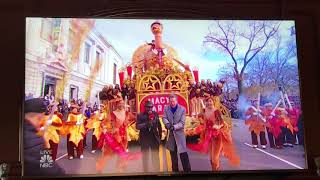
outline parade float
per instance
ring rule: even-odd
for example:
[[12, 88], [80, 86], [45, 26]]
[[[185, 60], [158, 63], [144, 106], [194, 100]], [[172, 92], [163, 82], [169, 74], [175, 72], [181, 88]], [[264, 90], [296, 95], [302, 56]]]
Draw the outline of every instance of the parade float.
[[[133, 99], [126, 97], [126, 102], [130, 108], [129, 109], [135, 114], [139, 113], [144, 111], [144, 105], [147, 100], [152, 101], [154, 105], [154, 111], [158, 112], [161, 118], [163, 114], [164, 106], [169, 104], [169, 97], [173, 92], [177, 97], [178, 103], [186, 108], [186, 113], [185, 132], [187, 136], [195, 136], [200, 134], [203, 128], [200, 121], [197, 117], [198, 116], [191, 113], [191, 101], [189, 98], [189, 88], [191, 82], [199, 82], [199, 70], [196, 68], [190, 69], [189, 65], [182, 62], [174, 48], [162, 42], [162, 37], [163, 25], [157, 21], [151, 24], [151, 30], [154, 36], [154, 40], [152, 42], [143, 44], [136, 49], [133, 55], [131, 63], [127, 64], [126, 67], [120, 69], [119, 72], [120, 86], [133, 87], [135, 94], [135, 98]], [[231, 128], [231, 116], [229, 110], [220, 103], [220, 97], [215, 95], [215, 107], [221, 110], [222, 116], [223, 118]], [[135, 127], [135, 121], [128, 128], [128, 139], [132, 141], [137, 141], [139, 132]], [[167, 132], [162, 123], [163, 129], [163, 134], [162, 139], [165, 139]], [[204, 107], [203, 102], [202, 105]]]

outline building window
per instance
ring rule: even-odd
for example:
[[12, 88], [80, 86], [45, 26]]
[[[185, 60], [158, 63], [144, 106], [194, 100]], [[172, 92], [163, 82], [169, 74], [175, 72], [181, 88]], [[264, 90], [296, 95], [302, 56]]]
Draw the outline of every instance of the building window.
[[54, 18], [53, 24], [55, 28], [59, 28], [60, 30], [61, 20], [60, 18], [56, 18], [55, 20]]
[[57, 19], [53, 19], [53, 35], [52, 35], [53, 37], [52, 42], [54, 46], [53, 45], [53, 50], [56, 51], [57, 51], [59, 46], [60, 40], [61, 23], [61, 19], [59, 18], [55, 18]]
[[47, 41], [52, 42], [53, 25], [53, 21], [51, 19], [47, 18], [43, 18], [42, 20], [41, 31], [41, 38]]
[[53, 95], [54, 96], [56, 85], [56, 80], [57, 82], [56, 78], [49, 76], [45, 76], [44, 80], [46, 81], [44, 83], [43, 96], [49, 96]]
[[74, 44], [75, 36], [75, 32], [71, 29], [69, 29], [68, 44], [68, 53], [71, 54], [72, 54], [72, 52], [74, 49]]
[[113, 84], [116, 84], [116, 80], [117, 70], [117, 66], [114, 62], [113, 71]]
[[[96, 51], [96, 62], [100, 61], [98, 62], [101, 63], [101, 55], [99, 51]], [[101, 66], [100, 69], [97, 74], [98, 75], [98, 79], [102, 80], [101, 79]]]
[[87, 43], [85, 43], [85, 55], [84, 62], [87, 64], [89, 64], [90, 56], [90, 52], [91, 46]]
[[71, 85], [70, 86], [70, 97], [69, 101], [74, 100], [72, 99], [77, 100], [78, 98], [78, 92], [79, 88], [77, 86]]
[[96, 51], [96, 61], [100, 60], [101, 62], [101, 56], [100, 52]]

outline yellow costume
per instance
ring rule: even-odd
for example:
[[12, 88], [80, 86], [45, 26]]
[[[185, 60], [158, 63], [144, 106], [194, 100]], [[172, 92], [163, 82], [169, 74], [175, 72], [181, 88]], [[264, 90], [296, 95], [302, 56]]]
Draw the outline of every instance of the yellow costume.
[[79, 125], [76, 125], [77, 122], [84, 121], [85, 117], [83, 114], [78, 114], [70, 113], [66, 122], [68, 123], [65, 123], [69, 126], [67, 131], [68, 133], [66, 134], [70, 134], [70, 139], [68, 140], [72, 142], [77, 146], [78, 146], [80, 141], [83, 140], [83, 137], [85, 133], [85, 129], [83, 124]]
[[46, 124], [50, 117], [50, 115], [45, 116], [43, 120], [41, 120], [40, 125], [40, 127], [43, 127], [43, 130], [38, 132], [38, 135], [43, 136], [45, 142], [45, 146], [46, 148], [50, 148], [49, 140], [50, 142], [50, 140], [57, 144], [60, 142], [60, 139], [58, 131], [61, 129], [62, 125], [62, 121], [58, 113], [54, 113], [56, 114], [53, 114], [52, 119], [51, 117], [52, 122], [50, 125], [46, 126]]

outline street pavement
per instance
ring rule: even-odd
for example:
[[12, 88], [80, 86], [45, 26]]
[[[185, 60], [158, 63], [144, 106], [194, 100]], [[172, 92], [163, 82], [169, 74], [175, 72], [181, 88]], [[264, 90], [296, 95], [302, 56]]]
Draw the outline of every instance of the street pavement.
[[[232, 129], [233, 140], [236, 147], [237, 153], [240, 157], [240, 167], [235, 167], [231, 166], [226, 158], [222, 156], [221, 159], [221, 170], [225, 171], [232, 170], [267, 170], [290, 169], [306, 169], [306, 162], [304, 154], [304, 147], [300, 145], [296, 145], [293, 147], [286, 147], [283, 149], [271, 149], [269, 146], [265, 149], [258, 148], [256, 149], [251, 147], [251, 138], [248, 129], [243, 120], [234, 119], [233, 122], [233, 131]], [[96, 169], [96, 162], [101, 156], [100, 150], [93, 154], [91, 152], [91, 138], [92, 132], [87, 133], [87, 143], [88, 145], [84, 151], [84, 158], [80, 159], [76, 158], [72, 160], [67, 160], [66, 138], [62, 137], [59, 145], [56, 163], [65, 170], [67, 175], [92, 175], [97, 174]], [[130, 174], [136, 174], [143, 173], [142, 160], [131, 160], [127, 162], [127, 166], [125, 170], [121, 172], [116, 166], [118, 158], [115, 154], [111, 159], [108, 160], [106, 165], [102, 172], [98, 173], [101, 175], [119, 175], [119, 173]], [[211, 171], [211, 167], [208, 155], [202, 154], [189, 150], [188, 152], [191, 165], [192, 171]], [[140, 150], [138, 143], [129, 143], [129, 152], [139, 152]], [[166, 160], [164, 155], [164, 172], [167, 172]], [[179, 168], [182, 172], [182, 166], [179, 159]]]

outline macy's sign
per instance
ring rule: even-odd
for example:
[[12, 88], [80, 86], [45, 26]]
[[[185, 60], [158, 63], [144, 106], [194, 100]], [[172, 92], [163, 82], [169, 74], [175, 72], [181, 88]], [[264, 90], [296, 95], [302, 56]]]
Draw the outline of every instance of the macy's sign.
[[[154, 104], [153, 110], [157, 112], [161, 117], [164, 113], [164, 107], [167, 105], [169, 105], [169, 98], [170, 94], [169, 93], [167, 94], [154, 94], [145, 96], [141, 101], [140, 105], [139, 103], [140, 108], [140, 112], [142, 112], [144, 111], [144, 107], [145, 103], [149, 100], [150, 101]], [[185, 98], [177, 94], [177, 99], [178, 103], [186, 109], [186, 114], [189, 114], [189, 111], [188, 104]]]

